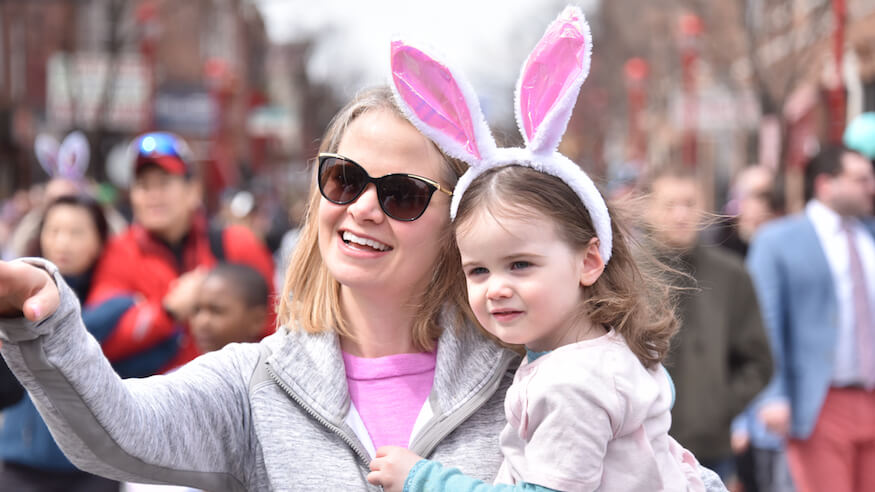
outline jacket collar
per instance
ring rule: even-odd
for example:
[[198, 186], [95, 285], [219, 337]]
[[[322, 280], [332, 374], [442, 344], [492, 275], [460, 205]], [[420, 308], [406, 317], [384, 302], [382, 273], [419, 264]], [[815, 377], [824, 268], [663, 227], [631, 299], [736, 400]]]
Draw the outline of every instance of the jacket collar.
[[[267, 362], [281, 381], [305, 403], [335, 425], [342, 424], [349, 408], [350, 401], [345, 370], [337, 335], [333, 333], [308, 334], [300, 331], [292, 331], [283, 334]], [[445, 415], [451, 413], [475, 395], [489, 382], [491, 376], [507, 367], [507, 360], [518, 356], [511, 351], [502, 348], [487, 338], [475, 327], [470, 325], [455, 327], [448, 316], [444, 316], [442, 322], [447, 328], [439, 338], [435, 371], [435, 378], [430, 399], [435, 415]]]
[[[201, 242], [208, 241], [207, 232], [208, 226], [206, 217], [203, 212], [199, 211], [193, 213], [189, 229], [183, 237], [177, 247], [182, 260], [181, 271], [187, 271], [197, 266], [197, 250], [202, 246]], [[139, 223], [135, 222], [130, 225], [129, 230], [139, 249], [144, 253], [164, 257], [173, 264], [177, 263], [177, 252], [165, 241], [149, 231]]]

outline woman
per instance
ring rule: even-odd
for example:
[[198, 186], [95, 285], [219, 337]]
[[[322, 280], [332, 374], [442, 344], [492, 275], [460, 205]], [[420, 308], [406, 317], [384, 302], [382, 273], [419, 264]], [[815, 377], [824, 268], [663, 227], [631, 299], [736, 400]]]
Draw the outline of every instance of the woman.
[[[472, 476], [491, 481], [501, 461], [497, 437], [504, 424], [502, 401], [517, 357], [478, 332], [466, 304], [464, 279], [449, 227], [449, 195], [463, 167], [443, 154], [402, 117], [387, 88], [363, 92], [337, 115], [323, 139], [317, 177], [311, 190], [309, 210], [288, 273], [278, 315], [283, 328], [258, 344], [236, 345], [203, 356], [170, 375], [122, 382], [110, 372], [96, 345], [83, 334], [69, 291], [55, 274], [61, 297], [44, 271], [22, 263], [0, 264], [0, 286], [16, 278], [16, 287], [0, 294], [0, 312], [20, 317], [0, 322], [3, 355], [28, 389], [45, 397], [47, 417], [63, 448], [78, 466], [115, 478], [183, 484], [209, 490], [379, 490], [367, 483], [368, 464], [377, 446], [387, 443], [405, 444], [413, 451], [455, 467]], [[50, 404], [62, 398], [70, 404], [61, 409]], [[39, 265], [53, 273], [52, 265]]]

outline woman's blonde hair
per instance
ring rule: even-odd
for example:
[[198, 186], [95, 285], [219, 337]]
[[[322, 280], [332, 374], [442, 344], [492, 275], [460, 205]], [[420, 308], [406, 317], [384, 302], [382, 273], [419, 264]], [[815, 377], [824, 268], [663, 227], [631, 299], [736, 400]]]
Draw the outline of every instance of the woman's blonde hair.
[[[318, 169], [314, 169], [304, 221], [301, 228], [300, 238], [290, 260], [278, 308], [277, 323], [289, 330], [299, 329], [311, 333], [332, 331], [344, 337], [355, 338], [342, 314], [340, 299], [340, 285], [330, 274], [321, 257], [318, 242], [318, 209], [321, 195], [315, 180]], [[431, 351], [442, 330], [438, 319], [444, 307], [455, 308], [448, 310], [458, 316], [456, 326], [461, 326], [464, 320], [474, 320], [467, 303], [465, 280], [451, 228], [447, 226], [439, 235], [441, 246], [439, 255], [433, 267], [433, 274], [416, 309], [418, 315], [413, 327], [413, 342], [419, 350]], [[361, 92], [334, 117], [323, 137], [319, 152], [335, 153], [348, 127], [355, 119], [368, 112], [385, 111], [405, 120], [403, 114], [395, 103], [389, 87], [376, 87]], [[449, 157], [436, 147], [443, 159], [442, 182], [453, 187], [466, 168], [465, 163]]]
[[[651, 254], [652, 261], [640, 261], [649, 255], [641, 248], [632, 248], [637, 244], [631, 230], [624, 226], [628, 219], [621, 216], [616, 208], [609, 205], [613, 238], [613, 253], [603, 273], [593, 285], [583, 287], [583, 300], [579, 314], [588, 317], [593, 323], [611, 327], [623, 336], [628, 346], [645, 367], [650, 367], [664, 359], [668, 352], [670, 339], [678, 329], [671, 286], [663, 280], [662, 270]], [[577, 194], [559, 178], [520, 165], [509, 165], [488, 170], [473, 181], [461, 199], [454, 225], [461, 228], [475, 211], [485, 209], [495, 216], [530, 218], [535, 217], [546, 217], [552, 221], [560, 238], [576, 250], [583, 250], [596, 235], [590, 216]]]

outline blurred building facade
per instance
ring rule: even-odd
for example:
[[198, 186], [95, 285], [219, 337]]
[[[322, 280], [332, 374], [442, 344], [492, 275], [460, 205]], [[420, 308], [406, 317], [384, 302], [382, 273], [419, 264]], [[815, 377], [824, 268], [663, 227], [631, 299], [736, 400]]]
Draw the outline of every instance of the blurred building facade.
[[[818, 146], [840, 134], [839, 127], [860, 112], [875, 108], [875, 0], [748, 0], [741, 2], [706, 2], [691, 0], [655, 0], [645, 3], [628, 0], [614, 0], [600, 4], [595, 34], [603, 70], [596, 77], [607, 94], [609, 123], [604, 143], [609, 177], [613, 168], [626, 168], [615, 174], [641, 174], [647, 166], [685, 163], [695, 167], [709, 192], [712, 209], [721, 206], [730, 177], [746, 165], [759, 162], [775, 167], [786, 182], [790, 209], [801, 207], [800, 168]], [[624, 71], [624, 64], [633, 59], [647, 70]], [[687, 152], [692, 143], [695, 152]]]
[[272, 105], [267, 63], [271, 48], [260, 12], [251, 0], [46, 0], [37, 2], [17, 1], [0, 2], [0, 197], [47, 178], [33, 156], [33, 139], [38, 132], [49, 132], [60, 138], [73, 129], [85, 130], [93, 149], [89, 175], [124, 187], [127, 177], [123, 148], [132, 135], [149, 130], [171, 130], [188, 139], [201, 166], [208, 189], [217, 191], [240, 183], [253, 174], [267, 171], [276, 161], [285, 160], [302, 146], [289, 143], [299, 137], [287, 124], [289, 109]]

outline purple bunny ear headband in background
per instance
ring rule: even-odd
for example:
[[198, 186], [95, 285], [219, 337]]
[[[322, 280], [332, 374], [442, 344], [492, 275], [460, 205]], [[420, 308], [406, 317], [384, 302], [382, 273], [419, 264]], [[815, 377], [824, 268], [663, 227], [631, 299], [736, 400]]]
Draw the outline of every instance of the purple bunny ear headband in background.
[[74, 131], [67, 135], [61, 143], [53, 136], [46, 134], [39, 134], [36, 138], [34, 144], [34, 150], [40, 164], [51, 178], [63, 178], [78, 182], [84, 178], [89, 164], [90, 150], [87, 139], [81, 131]]
[[420, 49], [397, 39], [391, 43], [391, 87], [404, 114], [414, 125], [449, 155], [469, 163], [470, 167], [456, 184], [451, 204], [451, 218], [454, 219], [462, 196], [472, 181], [488, 169], [511, 164], [519, 164], [560, 178], [576, 192], [591, 216], [600, 245], [598, 251], [606, 264], [610, 258], [612, 249], [611, 221], [604, 199], [588, 175], [577, 165], [557, 150], [570, 118], [582, 84], [589, 72], [591, 56], [591, 32], [582, 12], [576, 7], [567, 7], [550, 25], [524, 64], [516, 87], [515, 106], [517, 122], [525, 141], [524, 148], [501, 148], [497, 146], [480, 108], [478, 99], [470, 85], [459, 72]]

